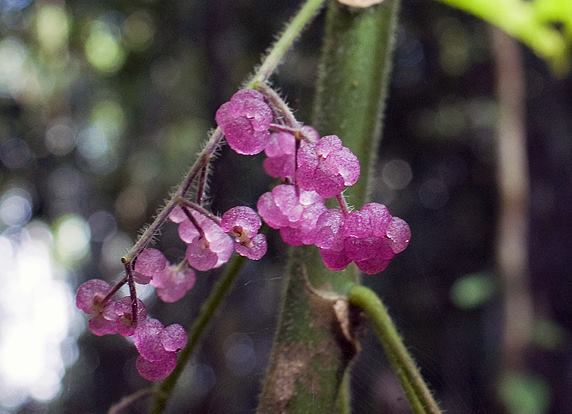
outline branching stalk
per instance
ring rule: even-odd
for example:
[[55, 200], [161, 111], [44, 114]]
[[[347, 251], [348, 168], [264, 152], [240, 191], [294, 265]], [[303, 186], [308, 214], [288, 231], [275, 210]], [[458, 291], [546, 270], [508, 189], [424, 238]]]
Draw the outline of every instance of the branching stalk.
[[[158, 230], [167, 219], [172, 210], [176, 207], [178, 198], [185, 196], [202, 169], [207, 166], [222, 141], [223, 133], [218, 127], [211, 135], [209, 139], [177, 189], [146, 230], [142, 234], [134, 245], [122, 259], [123, 263], [130, 263], [147, 245]], [[245, 84], [245, 88], [254, 88], [265, 83], [274, 72], [286, 54], [305, 28], [313, 19], [326, 0], [307, 0], [299, 11], [289, 23], [278, 39], [274, 44], [256, 72]]]
[[285, 125], [291, 128], [295, 131], [299, 129], [299, 124], [289, 107], [286, 103], [274, 89], [265, 84], [260, 84], [256, 89], [260, 91], [264, 95], [268, 101], [271, 107], [275, 108], [279, 113], [279, 115]]
[[117, 282], [102, 300], [101, 303], [102, 305], [108, 302], [119, 289], [128, 282], [127, 276], [124, 276], [121, 280]]
[[199, 181], [197, 189], [196, 200], [198, 205], [202, 205], [203, 200], [206, 187], [209, 169], [209, 164], [207, 163], [202, 169], [199, 177]]
[[[236, 256], [227, 266], [225, 274], [215, 286], [211, 294], [203, 305], [199, 315], [190, 329], [188, 344], [180, 354], [176, 368], [170, 376], [158, 387], [152, 413], [161, 413], [166, 406], [176, 384], [194, 350], [199, 343], [205, 329], [230, 289], [244, 262], [243, 256]], [[208, 164], [219, 145], [223, 137], [221, 130], [217, 128], [210, 137], [206, 144], [180, 185], [162, 210], [123, 259], [123, 263], [130, 263], [149, 242], [155, 233], [166, 220], [173, 209], [181, 203], [194, 180], [203, 168], [208, 168]], [[259, 68], [253, 76], [246, 84], [246, 88], [253, 88], [265, 83], [281, 62], [284, 56], [304, 29], [313, 19], [322, 6], [325, 0], [307, 0], [299, 11], [289, 23], [268, 54]], [[211, 215], [207, 216], [212, 219]]]
[[221, 221], [220, 218], [215, 215], [203, 207], [199, 205], [181, 197], [178, 200], [178, 204], [183, 207], [194, 210], [213, 221], [216, 224], [220, 225]]

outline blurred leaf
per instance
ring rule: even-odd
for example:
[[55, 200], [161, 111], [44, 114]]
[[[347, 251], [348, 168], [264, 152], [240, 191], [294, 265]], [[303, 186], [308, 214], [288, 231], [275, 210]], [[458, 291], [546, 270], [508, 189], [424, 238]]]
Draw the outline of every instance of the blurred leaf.
[[53, 53], [66, 46], [68, 38], [70, 26], [70, 17], [68, 16], [64, 7], [56, 4], [44, 4], [39, 6], [36, 18], [36, 28], [39, 45], [48, 52]]
[[500, 385], [500, 397], [510, 414], [543, 414], [547, 411], [550, 400], [550, 390], [548, 385], [545, 380], [539, 377], [520, 373], [512, 373], [503, 378]]
[[535, 322], [532, 332], [532, 337], [531, 339], [533, 343], [548, 350], [554, 350], [560, 348], [564, 343], [566, 339], [566, 331], [553, 321], [543, 319]]
[[73, 214], [66, 214], [58, 218], [53, 224], [53, 231], [55, 239], [56, 255], [60, 262], [67, 265], [73, 265], [87, 257], [90, 253], [89, 249], [89, 245], [91, 234], [89, 226], [85, 220], [81, 216]]
[[572, 2], [569, 0], [536, 0], [533, 4], [534, 11], [539, 20], [546, 22], [561, 22], [564, 26], [564, 32], [569, 42], [572, 41]]
[[450, 294], [452, 302], [458, 307], [466, 310], [473, 309], [482, 305], [491, 299], [497, 293], [497, 285], [489, 274], [477, 273], [467, 275], [457, 280], [452, 286]]
[[152, 16], [144, 10], [138, 10], [130, 15], [124, 22], [122, 26], [123, 35], [123, 40], [127, 47], [133, 50], [140, 51], [146, 49], [152, 42], [156, 31]]
[[[537, 0], [533, 1], [515, 0], [439, 0], [444, 3], [474, 15], [500, 28], [533, 49], [538, 55], [548, 62], [558, 74], [568, 70], [569, 46], [568, 42], [572, 41], [572, 3], [568, 0]], [[554, 24], [561, 24], [564, 28], [563, 32], [554, 27]]]
[[88, 37], [85, 43], [85, 52], [88, 62], [97, 69], [102, 72], [109, 73], [115, 72], [121, 68], [126, 58], [124, 50], [113, 27], [106, 23], [101, 21], [96, 21], [91, 26]]

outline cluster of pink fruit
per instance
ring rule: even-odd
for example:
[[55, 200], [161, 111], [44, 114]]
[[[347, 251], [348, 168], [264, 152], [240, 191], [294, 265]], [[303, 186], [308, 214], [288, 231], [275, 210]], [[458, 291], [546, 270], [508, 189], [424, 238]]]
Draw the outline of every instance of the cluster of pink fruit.
[[[136, 258], [132, 274], [134, 282], [153, 285], [156, 289], [157, 294], [163, 301], [171, 303], [180, 300], [194, 285], [196, 278], [194, 269], [204, 271], [218, 267], [227, 262], [234, 251], [243, 256], [256, 260], [264, 256], [266, 249], [266, 237], [258, 233], [261, 223], [259, 216], [250, 208], [241, 206], [230, 209], [220, 218], [205, 215], [182, 206], [174, 209], [170, 215], [170, 220], [178, 224], [179, 237], [187, 244], [185, 259], [179, 264], [171, 265], [161, 251], [151, 248], [144, 249]], [[117, 334], [127, 337], [132, 337], [139, 354], [136, 364], [137, 369], [142, 376], [151, 381], [161, 380], [170, 374], [176, 365], [176, 353], [186, 345], [187, 337], [183, 328], [176, 324], [165, 327], [158, 320], [148, 317], [143, 303], [137, 299], [137, 317], [133, 318], [132, 298], [128, 296], [118, 300], [113, 297], [119, 285], [125, 284], [125, 279], [113, 288], [104, 280], [92, 279], [81, 285], [77, 291], [76, 306], [90, 316], [88, 325], [91, 332], [97, 335]]]
[[[384, 205], [369, 202], [360, 210], [349, 211], [342, 194], [345, 188], [356, 183], [360, 174], [360, 165], [356, 156], [335, 136], [321, 136], [312, 127], [284, 124], [265, 96], [256, 90], [240, 90], [216, 112], [216, 121], [230, 147], [239, 154], [254, 155], [265, 151], [264, 169], [270, 176], [281, 179], [281, 183], [260, 197], [257, 204], [258, 214], [247, 206], [238, 206], [230, 209], [219, 218], [190, 202], [181, 204], [172, 210], [169, 219], [178, 225], [179, 236], [187, 245], [185, 259], [179, 264], [171, 265], [160, 250], [149, 248], [143, 249], [134, 260], [132, 281], [155, 286], [159, 298], [166, 302], [174, 302], [182, 298], [195, 284], [195, 270], [206, 271], [221, 266], [229, 260], [233, 252], [254, 260], [262, 258], [267, 251], [266, 237], [260, 233], [261, 217], [270, 227], [279, 231], [283, 240], [292, 246], [313, 245], [318, 247], [325, 266], [333, 270], [342, 270], [352, 261], [365, 273], [374, 274], [384, 270], [395, 255], [407, 247], [410, 237], [409, 226], [402, 219], [392, 216]], [[77, 294], [77, 306], [90, 316], [89, 327], [95, 335], [116, 334], [132, 337], [139, 354], [137, 369], [144, 378], [154, 381], [164, 378], [175, 368], [176, 352], [185, 346], [187, 338], [183, 328], [176, 324], [165, 327], [158, 321], [147, 316], [143, 303], [133, 297], [113, 298], [119, 284], [112, 288], [105, 281], [94, 279], [81, 285]], [[325, 201], [330, 198], [337, 198], [340, 208], [328, 208]], [[132, 317], [135, 308], [138, 316]]]
[[[264, 168], [270, 176], [282, 179], [284, 183], [279, 185], [259, 198], [257, 205], [258, 212], [269, 226], [280, 231], [283, 241], [291, 245], [314, 245], [318, 247], [325, 266], [333, 270], [342, 270], [352, 261], [365, 273], [374, 274], [384, 270], [395, 255], [407, 247], [410, 237], [409, 226], [401, 218], [393, 217], [385, 206], [377, 203], [368, 203], [360, 210], [348, 211], [342, 193], [346, 187], [354, 185], [358, 180], [360, 173], [359, 159], [334, 135], [320, 137], [318, 132], [309, 127], [288, 129], [272, 123], [275, 117], [272, 110], [261, 93], [253, 90], [243, 90], [238, 92], [216, 112], [216, 121], [223, 132], [230, 147], [240, 154], [251, 155], [264, 151], [267, 157], [264, 161]], [[326, 199], [334, 197], [338, 199], [341, 208], [328, 209], [325, 204]]]

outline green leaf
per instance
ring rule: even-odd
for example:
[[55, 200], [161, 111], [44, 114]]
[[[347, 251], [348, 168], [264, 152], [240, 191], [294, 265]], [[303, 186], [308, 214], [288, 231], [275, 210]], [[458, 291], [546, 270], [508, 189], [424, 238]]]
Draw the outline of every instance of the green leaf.
[[542, 414], [547, 412], [550, 400], [550, 389], [545, 380], [539, 377], [520, 373], [512, 373], [503, 378], [500, 384], [500, 396], [509, 413], [514, 414]]
[[532, 336], [531, 341], [535, 344], [547, 350], [556, 350], [560, 348], [565, 344], [568, 337], [566, 330], [554, 322], [546, 319], [542, 319], [535, 321], [532, 331]]
[[[537, 0], [533, 1], [517, 0], [439, 0], [443, 3], [474, 15], [498, 27], [531, 48], [535, 53], [549, 63], [555, 72], [562, 73], [569, 69], [569, 53], [572, 42], [572, 3], [568, 0]], [[558, 24], [564, 27], [562, 31], [557, 29], [553, 24]]]
[[453, 285], [450, 292], [452, 302], [459, 308], [467, 310], [476, 308], [482, 305], [492, 298], [497, 291], [497, 287], [491, 276], [487, 274], [478, 273], [467, 275], [457, 280]]

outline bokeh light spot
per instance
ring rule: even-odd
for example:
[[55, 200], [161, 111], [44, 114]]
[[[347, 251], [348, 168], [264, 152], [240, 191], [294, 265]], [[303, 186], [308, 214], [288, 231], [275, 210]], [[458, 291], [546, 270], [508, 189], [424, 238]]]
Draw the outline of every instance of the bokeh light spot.
[[99, 21], [93, 23], [87, 39], [85, 43], [85, 52], [88, 62], [99, 71], [107, 73], [114, 73], [122, 67], [125, 60], [125, 52], [118, 38], [113, 29], [109, 24]]
[[41, 3], [37, 9], [36, 22], [37, 37], [40, 46], [49, 52], [55, 52], [66, 46], [70, 27], [70, 21], [65, 9], [62, 5], [54, 3], [47, 4]]
[[140, 10], [133, 13], [124, 21], [123, 26], [124, 40], [127, 46], [131, 49], [140, 51], [145, 49], [152, 44], [155, 33], [155, 26], [151, 16], [146, 11]]
[[31, 216], [32, 211], [31, 196], [27, 191], [19, 188], [11, 189], [5, 192], [0, 199], [0, 221], [9, 226], [21, 226], [27, 223]]
[[406, 188], [412, 180], [413, 176], [411, 168], [408, 162], [400, 159], [394, 159], [387, 162], [382, 169], [382, 177], [385, 184], [390, 188], [394, 190], [400, 190]]
[[89, 244], [91, 235], [89, 226], [84, 219], [76, 215], [65, 215], [60, 217], [55, 226], [55, 235], [56, 251], [60, 259], [65, 263], [72, 263], [82, 259], [89, 253]]

